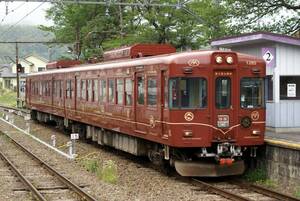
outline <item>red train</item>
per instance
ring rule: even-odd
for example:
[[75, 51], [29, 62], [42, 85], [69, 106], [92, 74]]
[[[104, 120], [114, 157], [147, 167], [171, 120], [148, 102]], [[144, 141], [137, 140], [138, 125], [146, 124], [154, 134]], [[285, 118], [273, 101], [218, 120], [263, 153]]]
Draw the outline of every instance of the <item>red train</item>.
[[247, 55], [229, 51], [196, 51], [176, 53], [174, 48], [168, 45], [136, 45], [111, 51], [104, 54], [105, 63], [89, 64], [75, 66], [51, 64], [51, 68], [60, 67], [60, 68], [32, 74], [27, 77], [27, 85], [26, 104], [32, 111], [33, 116], [40, 121], [55, 121], [58, 125], [67, 127], [80, 134], [81, 138], [90, 138], [102, 145], [108, 145], [135, 155], [142, 156], [147, 155], [155, 164], [171, 164], [182, 176], [221, 176], [243, 174], [245, 167], [244, 162], [246, 158], [256, 156], [256, 148], [264, 143], [265, 119], [264, 87], [265, 65], [263, 60]]

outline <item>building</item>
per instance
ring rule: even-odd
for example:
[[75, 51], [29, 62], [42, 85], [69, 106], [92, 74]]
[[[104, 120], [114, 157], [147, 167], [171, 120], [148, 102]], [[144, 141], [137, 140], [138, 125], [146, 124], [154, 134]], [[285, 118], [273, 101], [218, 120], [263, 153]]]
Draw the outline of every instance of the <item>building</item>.
[[283, 132], [300, 131], [300, 52], [300, 40], [299, 38], [278, 34], [263, 32], [255, 32], [257, 33], [246, 34], [234, 37], [229, 37], [217, 39], [211, 42], [211, 46], [218, 49], [227, 49], [257, 56], [265, 59], [267, 66], [266, 72], [267, 72], [265, 92], [266, 101], [266, 117], [267, 121], [266, 123], [268, 128], [276, 132]]
[[[24, 91], [26, 75], [30, 73], [42, 71], [46, 70], [46, 65], [48, 62], [48, 60], [39, 56], [35, 55], [29, 55], [27, 56], [19, 59], [19, 63], [24, 67], [24, 73], [20, 73], [20, 83], [21, 91]], [[10, 65], [5, 64], [1, 66], [0, 67], [0, 74], [1, 72], [0, 79], [0, 85], [3, 88], [12, 90], [16, 90], [17, 83], [16, 78], [16, 65], [15, 63], [11, 63]]]
[[11, 81], [11, 79], [15, 77], [15, 75], [11, 72], [11, 68], [9, 64], [0, 64], [0, 88], [4, 88], [9, 89], [13, 87]]

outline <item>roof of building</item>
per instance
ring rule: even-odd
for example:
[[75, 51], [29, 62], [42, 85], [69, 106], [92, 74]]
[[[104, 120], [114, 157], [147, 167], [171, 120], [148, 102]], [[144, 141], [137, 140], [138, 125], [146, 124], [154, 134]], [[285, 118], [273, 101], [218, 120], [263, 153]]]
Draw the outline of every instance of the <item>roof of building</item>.
[[30, 55], [25, 55], [27, 56], [23, 57], [26, 61], [28, 59], [26, 58], [33, 57], [34, 57], [46, 63], [50, 62], [45, 58], [41, 56], [34, 54], [28, 54]]
[[[25, 63], [29, 65], [30, 66], [35, 65], [33, 63], [25, 59], [21, 58], [19, 59], [19, 63]], [[11, 63], [11, 66], [15, 66], [15, 63]]]
[[212, 39], [211, 46], [215, 47], [218, 46], [227, 47], [238, 46], [242, 45], [259, 43], [268, 42], [274, 42], [287, 44], [291, 45], [300, 46], [300, 39], [298, 38], [286, 35], [273, 33], [265, 32], [256, 32], [252, 33], [249, 33], [236, 36], [225, 37], [213, 40]]

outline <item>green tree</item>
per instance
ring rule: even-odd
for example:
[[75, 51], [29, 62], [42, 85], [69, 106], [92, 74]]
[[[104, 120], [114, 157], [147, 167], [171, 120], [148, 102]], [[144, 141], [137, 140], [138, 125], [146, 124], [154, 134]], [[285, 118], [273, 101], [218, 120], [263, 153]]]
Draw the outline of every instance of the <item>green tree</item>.
[[299, 1], [295, 0], [250, 0], [252, 1], [244, 0], [225, 0], [231, 10], [231, 27], [232, 33], [248, 32], [255, 31], [268, 31], [280, 33], [290, 34], [294, 33], [300, 29], [300, 5]]
[[104, 8], [98, 5], [83, 5], [55, 3], [47, 12], [47, 18], [54, 20], [54, 25], [49, 27], [42, 26], [41, 29], [52, 32], [55, 36], [55, 40], [60, 41], [73, 43], [75, 45], [70, 48], [78, 59], [83, 51], [85, 53], [83, 45], [85, 41], [87, 41], [86, 37], [89, 36], [89, 32], [94, 30], [89, 30], [84, 27], [88, 26], [90, 21], [96, 18], [99, 13], [102, 13]]
[[[175, 8], [173, 7], [153, 7], [145, 5], [146, 6], [132, 7], [126, 8], [127, 15], [125, 20], [126, 38], [121, 41], [119, 37], [112, 41], [118, 41], [125, 43], [140, 42], [165, 43], [170, 43], [180, 49], [198, 48], [201, 46], [206, 46], [211, 39], [221, 36], [228, 32], [226, 27], [227, 9], [224, 5], [218, 3], [213, 0], [195, 0], [186, 5]], [[169, 0], [168, 4], [176, 4], [178, 0]], [[163, 4], [165, 0], [160, 0], [155, 2]], [[111, 44], [111, 41], [103, 43], [106, 48], [106, 43]]]
[[[81, 56], [85, 58], [93, 57], [101, 54], [102, 49], [107, 49], [135, 43], [169, 43], [180, 49], [197, 49], [202, 46], [207, 46], [210, 40], [228, 33], [226, 22], [228, 14], [226, 5], [220, 3], [216, 0], [193, 0], [186, 4], [180, 4], [176, 7], [153, 7], [148, 4], [142, 4], [138, 6], [120, 6], [112, 4], [104, 5], [92, 5], [62, 4], [56, 3], [47, 11], [48, 17], [54, 21], [54, 25], [50, 27], [41, 27], [45, 30], [53, 32], [57, 40], [72, 42], [76, 45], [74, 49], [78, 58]], [[164, 0], [156, 0], [150, 2], [162, 4], [167, 2]], [[167, 3], [176, 5], [179, 0], [171, 0]], [[133, 0], [127, 1], [128, 2], [137, 2]]]

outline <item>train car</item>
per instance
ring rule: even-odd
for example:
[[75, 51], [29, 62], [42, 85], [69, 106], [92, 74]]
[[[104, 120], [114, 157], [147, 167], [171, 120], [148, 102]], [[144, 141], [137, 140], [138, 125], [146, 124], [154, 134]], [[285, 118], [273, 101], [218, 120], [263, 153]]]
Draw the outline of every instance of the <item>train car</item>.
[[168, 45], [137, 45], [110, 51], [105, 55], [106, 61], [95, 64], [88, 64], [51, 70], [30, 74], [27, 78], [27, 89], [26, 104], [32, 111], [33, 117], [40, 121], [55, 121], [60, 126], [66, 127], [80, 134], [80, 138], [89, 138], [101, 144], [113, 147], [138, 156], [147, 156], [156, 164], [171, 164], [181, 176], [197, 176], [214, 177], [243, 174], [245, 167], [245, 159], [256, 156], [257, 147], [264, 143], [265, 119], [264, 85], [265, 67], [265, 62], [261, 59], [252, 56], [230, 51], [194, 51], [175, 53], [175, 48]]

